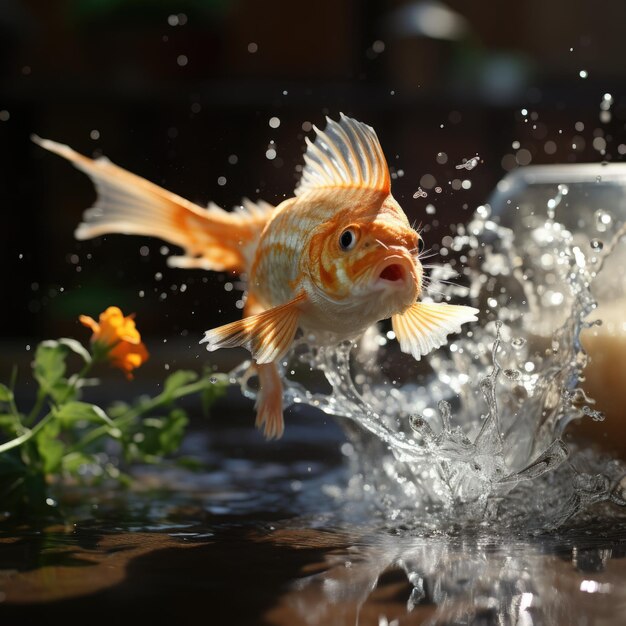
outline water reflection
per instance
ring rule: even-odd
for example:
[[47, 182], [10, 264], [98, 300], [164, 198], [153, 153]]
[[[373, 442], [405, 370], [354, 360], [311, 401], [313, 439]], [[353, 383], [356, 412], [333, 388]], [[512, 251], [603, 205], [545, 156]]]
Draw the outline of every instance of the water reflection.
[[313, 517], [260, 525], [226, 523], [198, 524], [150, 532], [112, 532], [110, 525], [93, 520], [70, 527], [52, 527], [40, 532], [23, 531], [20, 535], [0, 536], [0, 616], [6, 624], [19, 616], [22, 624], [41, 617], [70, 619], [88, 610], [97, 624], [125, 615], [159, 623], [164, 614], [178, 615], [177, 623], [190, 623], [205, 613], [210, 624], [263, 624], [277, 626], [397, 626], [413, 624], [476, 624], [500, 626], [622, 624], [626, 610], [624, 520], [605, 525], [597, 518], [560, 534], [534, 537], [490, 532], [486, 529], [415, 536], [408, 530], [328, 526], [328, 518]]
[[403, 537], [374, 535], [346, 550], [328, 554], [326, 560], [327, 570], [301, 579], [284, 600], [299, 617], [298, 623], [314, 625], [373, 624], [485, 624], [504, 625], [620, 623], [626, 609], [626, 591], [622, 583], [626, 568], [623, 558], [625, 551], [623, 544], [599, 543], [593, 545], [589, 538], [528, 541], [493, 536], [427, 537]]

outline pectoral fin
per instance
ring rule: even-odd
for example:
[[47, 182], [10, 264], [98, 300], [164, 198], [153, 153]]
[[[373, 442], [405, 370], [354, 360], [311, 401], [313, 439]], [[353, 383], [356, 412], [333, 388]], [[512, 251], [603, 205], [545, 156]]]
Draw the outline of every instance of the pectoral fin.
[[299, 306], [306, 298], [306, 294], [302, 294], [287, 303], [267, 310], [259, 314], [246, 317], [241, 320], [207, 331], [200, 343], [207, 343], [207, 350], [212, 351], [222, 348], [243, 346], [249, 350], [257, 364], [271, 363], [281, 358], [288, 350], [296, 333], [300, 313]]
[[476, 321], [477, 309], [471, 307], [438, 303], [428, 303], [416, 302], [402, 314], [392, 316], [392, 326], [402, 351], [410, 354], [417, 360], [432, 350], [441, 346], [447, 342], [447, 335], [453, 333], [460, 332], [462, 323]]

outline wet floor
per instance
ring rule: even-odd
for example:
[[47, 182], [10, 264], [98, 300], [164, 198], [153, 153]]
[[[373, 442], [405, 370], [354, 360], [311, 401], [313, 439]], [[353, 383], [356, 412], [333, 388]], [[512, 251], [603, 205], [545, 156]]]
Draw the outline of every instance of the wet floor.
[[194, 434], [186, 441], [184, 453], [193, 454], [206, 463], [200, 472], [169, 466], [139, 469], [135, 491], [103, 490], [87, 491], [66, 487], [58, 493], [66, 520], [6, 520], [0, 530], [0, 618], [2, 625], [85, 620], [92, 624], [139, 621], [147, 623], [261, 625], [338, 625], [473, 624], [516, 625], [545, 624], [626, 624], [626, 519], [601, 519], [608, 511], [596, 511], [556, 533], [531, 535], [512, 529], [508, 533], [484, 527], [422, 532], [383, 523], [373, 517], [347, 520], [344, 503], [338, 503], [331, 488], [345, 483], [348, 477], [334, 430], [314, 428], [306, 424], [293, 426], [288, 436], [307, 442], [295, 457], [291, 443], [261, 445], [253, 430], [233, 428]]

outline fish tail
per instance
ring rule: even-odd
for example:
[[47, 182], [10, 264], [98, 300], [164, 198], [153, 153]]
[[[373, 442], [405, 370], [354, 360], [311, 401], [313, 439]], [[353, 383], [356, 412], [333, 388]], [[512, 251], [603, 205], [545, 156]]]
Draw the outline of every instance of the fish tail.
[[183, 255], [168, 257], [168, 264], [173, 267], [200, 268], [218, 271], [246, 271], [250, 267], [259, 237], [274, 207], [266, 203], [254, 203], [246, 199], [238, 210], [228, 212], [212, 203], [206, 209], [152, 183], [115, 165], [105, 158], [91, 159], [60, 143], [33, 136], [33, 141], [42, 147], [65, 158], [90, 177], [96, 188], [98, 195], [96, 203], [84, 212], [83, 219], [75, 231], [76, 238], [82, 240], [115, 233], [158, 237], [183, 249]]

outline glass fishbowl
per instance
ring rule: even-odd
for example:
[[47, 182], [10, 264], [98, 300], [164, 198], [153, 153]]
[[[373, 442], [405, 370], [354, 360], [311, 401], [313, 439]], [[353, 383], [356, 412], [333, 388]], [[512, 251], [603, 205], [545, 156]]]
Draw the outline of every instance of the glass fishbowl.
[[534, 339], [537, 349], [549, 349], [552, 336], [566, 320], [578, 295], [570, 286], [567, 275], [572, 270], [557, 242], [568, 236], [577, 265], [585, 263], [589, 266], [592, 279], [591, 290], [596, 306], [587, 318], [591, 325], [581, 333], [582, 344], [589, 358], [584, 371], [583, 389], [597, 402], [596, 408], [606, 414], [607, 419], [601, 426], [587, 422], [576, 425], [576, 430], [598, 441], [608, 449], [625, 455], [626, 356], [626, 241], [623, 237], [626, 221], [626, 163], [595, 163], [520, 167], [500, 181], [490, 199], [491, 219], [499, 225], [512, 230], [517, 254], [516, 265], [526, 287], [523, 294], [528, 308], [521, 323], [529, 335]]

